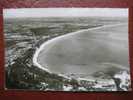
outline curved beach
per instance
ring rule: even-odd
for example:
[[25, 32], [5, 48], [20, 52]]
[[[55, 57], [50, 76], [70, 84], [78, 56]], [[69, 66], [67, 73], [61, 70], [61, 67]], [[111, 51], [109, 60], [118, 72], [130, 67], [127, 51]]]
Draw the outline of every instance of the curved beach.
[[63, 73], [64, 74], [92, 74], [95, 72], [105, 70], [112, 67], [113, 68], [129, 70], [128, 55], [128, 25], [126, 24], [119, 24], [115, 25], [109, 25], [93, 28], [86, 29], [66, 34], [49, 40], [41, 45], [36, 51], [33, 57], [33, 63], [38, 67], [46, 71], [59, 74]]

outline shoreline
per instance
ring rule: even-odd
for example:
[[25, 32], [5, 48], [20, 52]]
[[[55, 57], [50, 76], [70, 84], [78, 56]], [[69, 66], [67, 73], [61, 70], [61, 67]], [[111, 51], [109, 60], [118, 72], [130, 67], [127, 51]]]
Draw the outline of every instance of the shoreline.
[[[72, 36], [72, 35], [84, 32], [93, 30], [102, 28], [111, 27], [118, 26], [119, 25], [123, 25], [123, 23], [119, 23], [121, 24], [115, 24], [111, 25], [113, 24], [109, 25], [105, 25], [97, 27], [85, 29], [80, 30], [73, 32], [68, 33], [57, 37], [51, 39], [41, 44], [39, 48], [37, 48], [33, 56], [33, 64], [39, 68], [50, 73], [54, 73], [52, 72], [48, 69], [47, 68], [48, 66], [43, 67], [39, 64], [37, 60], [39, 53], [43, 50], [45, 46], [50, 44], [50, 43], [63, 38], [64, 37], [68, 36]], [[61, 74], [57, 74], [60, 76], [66, 77], [69, 78], [66, 76]]]

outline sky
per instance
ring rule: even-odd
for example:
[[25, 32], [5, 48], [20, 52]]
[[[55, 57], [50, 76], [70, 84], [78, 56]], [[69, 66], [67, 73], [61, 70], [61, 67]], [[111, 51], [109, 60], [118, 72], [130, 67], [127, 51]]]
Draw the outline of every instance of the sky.
[[32, 18], [41, 17], [86, 17], [90, 16], [111, 17], [128, 17], [128, 9], [122, 8], [20, 8], [18, 9], [4, 9], [3, 12], [4, 18], [14, 18], [29, 17], [34, 17]]

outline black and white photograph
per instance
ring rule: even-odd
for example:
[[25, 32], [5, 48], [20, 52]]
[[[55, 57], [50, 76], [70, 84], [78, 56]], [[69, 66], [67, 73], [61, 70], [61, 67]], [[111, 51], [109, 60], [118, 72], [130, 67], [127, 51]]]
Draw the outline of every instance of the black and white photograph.
[[90, 92], [123, 91], [131, 91], [130, 65], [129, 58], [129, 51], [128, 14], [128, 8], [16, 8], [12, 9], [3, 9], [4, 30], [5, 50], [5, 89], [26, 90], [49, 91], [60, 91], [83, 92]]

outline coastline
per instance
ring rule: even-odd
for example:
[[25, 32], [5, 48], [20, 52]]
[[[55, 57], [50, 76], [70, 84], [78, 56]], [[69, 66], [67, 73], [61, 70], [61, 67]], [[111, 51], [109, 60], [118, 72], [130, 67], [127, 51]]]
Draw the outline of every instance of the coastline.
[[[49, 66], [46, 66], [44, 67], [39, 64], [37, 60], [39, 53], [43, 50], [45, 46], [50, 44], [51, 43], [55, 41], [64, 38], [62, 37], [70, 36], [80, 33], [93, 30], [103, 28], [110, 27], [114, 27], [120, 25], [124, 25], [121, 23], [119, 24], [115, 24], [111, 25], [113, 24], [109, 25], [105, 25], [98, 27], [91, 28], [79, 30], [75, 32], [71, 32], [64, 35], [59, 36], [49, 40], [40, 45], [40, 47], [36, 49], [36, 50], [33, 56], [33, 64], [39, 68], [50, 73], [54, 73], [52, 72], [46, 68]], [[61, 74], [60, 74], [58, 75], [65, 76]]]

